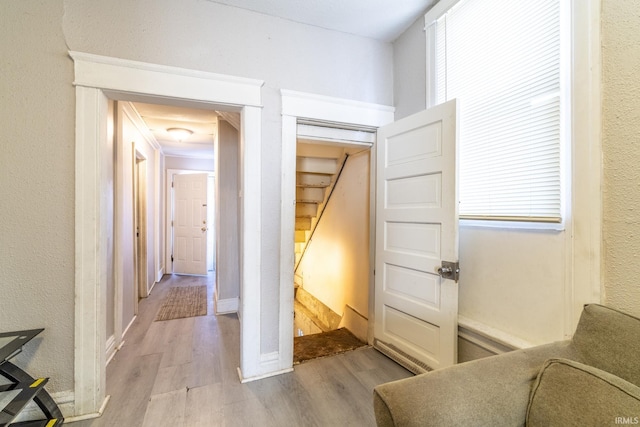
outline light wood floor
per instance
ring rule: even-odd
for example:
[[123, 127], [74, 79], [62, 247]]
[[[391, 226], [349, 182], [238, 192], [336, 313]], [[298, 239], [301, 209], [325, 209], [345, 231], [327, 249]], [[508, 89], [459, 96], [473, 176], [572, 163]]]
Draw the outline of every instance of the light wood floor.
[[[125, 336], [125, 343], [107, 367], [107, 393], [111, 398], [102, 418], [71, 423], [74, 427], [123, 426], [175, 426], [179, 427], [218, 426], [375, 426], [371, 391], [378, 384], [413, 375], [372, 348], [364, 348], [336, 356], [310, 361], [296, 366], [294, 372], [244, 384], [240, 383], [237, 372], [239, 364], [239, 322], [236, 315], [214, 316], [212, 301], [213, 277], [166, 276], [157, 284], [149, 298], [140, 302], [138, 317]], [[208, 284], [209, 307], [207, 316], [155, 322], [154, 318], [169, 287], [204, 284]]]

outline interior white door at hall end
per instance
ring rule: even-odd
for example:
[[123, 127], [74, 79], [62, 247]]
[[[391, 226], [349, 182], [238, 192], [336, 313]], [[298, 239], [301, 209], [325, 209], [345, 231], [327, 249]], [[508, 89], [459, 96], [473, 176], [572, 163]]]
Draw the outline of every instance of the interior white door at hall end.
[[177, 274], [200, 275], [207, 275], [207, 188], [208, 176], [205, 172], [201, 174], [183, 174], [175, 175], [173, 183], [174, 196], [173, 243], [173, 273]]
[[458, 290], [457, 277], [445, 278], [440, 275], [443, 260], [454, 263], [454, 271], [458, 261], [458, 204], [456, 174], [456, 156], [457, 134], [456, 104], [453, 100], [405, 118], [379, 129], [377, 143], [375, 299], [374, 346], [417, 373], [454, 364], [457, 358], [457, 334]]

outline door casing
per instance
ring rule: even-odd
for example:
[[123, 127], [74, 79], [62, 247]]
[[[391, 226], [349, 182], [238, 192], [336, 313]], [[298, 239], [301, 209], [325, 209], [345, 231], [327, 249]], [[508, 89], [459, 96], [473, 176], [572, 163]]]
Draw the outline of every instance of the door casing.
[[159, 98], [168, 103], [188, 104], [195, 108], [208, 108], [221, 105], [241, 111], [242, 187], [244, 197], [242, 203], [242, 238], [248, 241], [242, 244], [241, 287], [244, 298], [242, 308], [240, 374], [244, 381], [271, 375], [285, 369], [289, 362], [280, 354], [264, 356], [260, 351], [260, 339], [255, 339], [255, 331], [260, 331], [261, 216], [261, 157], [262, 113], [261, 88], [263, 81], [125, 60], [78, 52], [69, 52], [74, 64], [76, 96], [75, 225], [75, 261], [74, 370], [73, 415], [89, 418], [100, 415], [107, 401], [105, 392], [106, 378], [106, 318], [107, 222], [103, 220], [108, 193], [106, 173], [102, 165], [109, 154], [107, 148], [108, 98], [116, 100], [156, 102]]
[[[282, 90], [282, 143], [281, 222], [280, 273], [280, 289], [281, 301], [286, 302], [280, 305], [280, 335], [281, 351], [286, 351], [293, 361], [293, 322], [294, 244], [295, 202], [297, 125], [299, 120], [310, 120], [331, 127], [336, 127], [353, 125], [374, 130], [379, 127], [392, 122], [394, 118], [394, 108], [380, 104], [366, 103], [294, 91]], [[373, 276], [375, 237], [374, 227], [371, 227], [370, 237], [369, 326], [368, 336], [371, 343], [373, 335]], [[371, 189], [375, 192], [375, 168], [376, 148], [375, 143], [371, 150]], [[375, 224], [375, 197], [370, 197], [370, 224]]]

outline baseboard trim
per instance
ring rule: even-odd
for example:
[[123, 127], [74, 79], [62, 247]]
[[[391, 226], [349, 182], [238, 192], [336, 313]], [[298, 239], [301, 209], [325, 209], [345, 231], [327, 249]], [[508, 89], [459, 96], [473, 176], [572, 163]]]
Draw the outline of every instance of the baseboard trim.
[[507, 333], [474, 320], [459, 316], [458, 319], [458, 336], [471, 342], [495, 354], [501, 354], [509, 351], [526, 348], [533, 347], [534, 344], [511, 335]]
[[227, 314], [234, 313], [238, 312], [239, 306], [239, 298], [218, 299], [218, 296], [216, 292], [214, 300], [214, 311], [216, 315], [223, 314]]
[[[74, 422], [79, 421], [87, 420], [101, 417], [109, 401], [111, 396], [107, 395], [104, 400], [98, 412], [94, 413], [68, 417], [65, 416], [65, 424]], [[63, 413], [64, 415], [64, 410]]]
[[238, 366], [237, 371], [241, 383], [243, 384], [275, 376], [291, 372], [295, 371], [293, 367], [273, 372], [269, 372], [269, 373], [248, 378], [243, 377], [241, 369]]
[[[65, 424], [74, 417], [68, 417], [68, 414], [73, 414], [75, 406], [75, 395], [73, 391], [69, 390], [69, 391], [50, 393], [51, 398], [55, 401], [59, 408], [65, 418]], [[20, 413], [14, 422], [19, 422], [40, 419], [42, 416], [42, 411], [33, 400], [27, 404], [27, 406]]]

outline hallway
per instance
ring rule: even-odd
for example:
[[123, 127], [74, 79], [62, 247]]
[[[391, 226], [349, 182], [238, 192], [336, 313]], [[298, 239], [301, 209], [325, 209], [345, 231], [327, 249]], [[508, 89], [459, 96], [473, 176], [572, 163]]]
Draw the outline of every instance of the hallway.
[[[138, 316], [125, 337], [124, 345], [108, 366], [106, 391], [111, 398], [102, 417], [73, 423], [73, 427], [132, 426], [292, 426], [375, 425], [372, 403], [372, 390], [375, 385], [413, 375], [372, 348], [366, 348], [297, 365], [294, 372], [244, 384], [239, 383], [237, 369], [239, 362], [239, 321], [236, 315], [215, 316], [212, 310], [214, 275], [206, 277], [167, 275], [157, 284], [148, 298], [140, 301]], [[206, 283], [209, 303], [207, 315], [166, 321], [154, 321], [157, 312], [170, 288], [176, 286], [191, 286]]]

